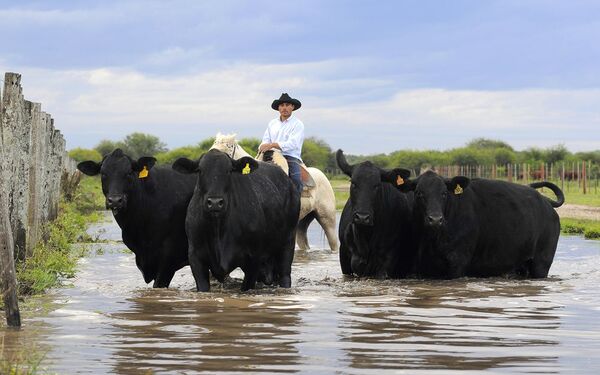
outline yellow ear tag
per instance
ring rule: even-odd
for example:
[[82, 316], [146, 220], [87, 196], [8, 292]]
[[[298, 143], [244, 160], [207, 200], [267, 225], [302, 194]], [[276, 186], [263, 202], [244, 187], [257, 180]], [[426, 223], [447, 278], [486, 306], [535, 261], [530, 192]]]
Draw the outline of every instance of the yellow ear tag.
[[456, 195], [462, 194], [463, 193], [463, 189], [458, 183], [454, 191], [455, 196]]
[[139, 176], [138, 176], [140, 179], [145, 178], [147, 177], [149, 172], [146, 166], [144, 166], [142, 170], [139, 172]]
[[249, 167], [249, 163], [246, 163], [246, 165], [242, 170], [242, 174], [249, 174], [251, 170], [250, 165]]
[[403, 185], [404, 184], [404, 180], [401, 176], [397, 176], [397, 182], [396, 180], [397, 186]]

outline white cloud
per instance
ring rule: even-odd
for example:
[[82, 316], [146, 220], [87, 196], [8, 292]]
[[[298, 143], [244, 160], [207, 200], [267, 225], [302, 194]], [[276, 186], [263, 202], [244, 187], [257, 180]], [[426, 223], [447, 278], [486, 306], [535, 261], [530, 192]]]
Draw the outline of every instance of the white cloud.
[[497, 91], [453, 90], [434, 88], [395, 91], [395, 95], [376, 101], [353, 100], [368, 91], [390, 86], [384, 79], [332, 79], [329, 73], [351, 63], [347, 61], [325, 61], [316, 63], [276, 65], [236, 64], [189, 75], [147, 75], [131, 69], [108, 69], [54, 71], [43, 69], [22, 69], [25, 96], [30, 100], [42, 102], [44, 110], [50, 112], [67, 138], [69, 147], [90, 147], [103, 138], [118, 139], [135, 130], [155, 134], [172, 147], [195, 143], [220, 131], [237, 133], [241, 136], [261, 136], [267, 122], [277, 114], [270, 109], [270, 102], [284, 90], [304, 101], [299, 114], [307, 126], [307, 134], [322, 137], [333, 146], [360, 153], [388, 152], [402, 148], [429, 148], [442, 149], [461, 145], [473, 138], [482, 136], [505, 140], [517, 147], [545, 146], [563, 143], [571, 150], [600, 149], [600, 111], [596, 108], [600, 98], [600, 89], [557, 90], [529, 89]]

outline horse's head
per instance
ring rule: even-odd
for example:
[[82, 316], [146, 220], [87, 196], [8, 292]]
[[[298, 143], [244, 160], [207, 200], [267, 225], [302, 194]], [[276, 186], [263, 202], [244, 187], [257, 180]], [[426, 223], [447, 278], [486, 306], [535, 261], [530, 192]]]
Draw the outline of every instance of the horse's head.
[[236, 159], [238, 158], [236, 154], [241, 148], [237, 142], [236, 138], [236, 134], [222, 134], [218, 132], [213, 143], [210, 149], [215, 149], [224, 153], [230, 156], [231, 158]]

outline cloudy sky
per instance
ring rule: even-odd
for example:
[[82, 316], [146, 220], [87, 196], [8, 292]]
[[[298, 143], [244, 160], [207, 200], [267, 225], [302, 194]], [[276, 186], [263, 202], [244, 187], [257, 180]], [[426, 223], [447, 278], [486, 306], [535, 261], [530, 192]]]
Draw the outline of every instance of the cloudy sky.
[[518, 148], [563, 144], [573, 151], [600, 149], [600, 1], [478, 1], [313, 1], [285, 2], [263, 1], [0, 1], [0, 70], [20, 72], [26, 98], [41, 103], [67, 138], [68, 147], [92, 147], [101, 139], [119, 139], [135, 130], [157, 135], [171, 147], [193, 144], [220, 131], [237, 133], [241, 137], [261, 137], [268, 121], [276, 115], [269, 104], [284, 91], [301, 100], [304, 106], [295, 114], [305, 122], [307, 136], [321, 137], [334, 147], [353, 153], [388, 152], [399, 149], [444, 149], [459, 146], [476, 137], [500, 138]]

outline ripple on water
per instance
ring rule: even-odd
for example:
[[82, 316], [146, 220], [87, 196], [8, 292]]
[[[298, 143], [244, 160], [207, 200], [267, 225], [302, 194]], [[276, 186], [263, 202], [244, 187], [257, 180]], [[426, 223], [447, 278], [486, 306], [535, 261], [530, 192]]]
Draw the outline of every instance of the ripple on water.
[[[242, 271], [235, 271], [223, 286], [213, 280], [210, 293], [196, 293], [194, 281], [188, 266], [177, 273], [169, 290], [154, 290], [143, 282], [132, 255], [119, 242], [120, 232], [111, 225], [104, 224], [94, 229], [99, 237], [113, 242], [92, 245], [100, 249], [81, 262], [81, 269], [71, 287], [58, 290], [51, 298], [49, 312], [38, 311], [25, 320], [25, 329], [19, 332], [3, 331], [5, 348], [20, 348], [31, 341], [48, 350], [44, 361], [53, 373], [144, 373], [151, 370], [157, 373], [196, 373], [285, 372], [357, 374], [455, 372], [464, 370], [493, 372], [521, 372], [600, 373], [600, 273], [600, 242], [587, 241], [577, 237], [562, 237], [550, 278], [542, 280], [478, 279], [440, 280], [373, 280], [344, 277], [339, 269], [338, 254], [327, 250], [297, 251], [293, 268], [293, 287], [290, 291], [266, 286], [247, 293], [240, 293]], [[311, 241], [318, 242], [320, 234], [313, 225]]]

